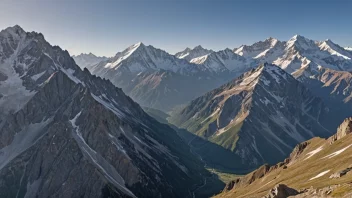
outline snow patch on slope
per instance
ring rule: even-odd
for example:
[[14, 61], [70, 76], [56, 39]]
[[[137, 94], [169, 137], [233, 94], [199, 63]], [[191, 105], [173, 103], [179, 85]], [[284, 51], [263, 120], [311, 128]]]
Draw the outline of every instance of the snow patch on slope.
[[98, 153], [89, 146], [86, 142], [79, 130], [79, 128], [76, 124], [76, 120], [78, 119], [81, 114], [81, 112], [79, 112], [73, 119], [69, 120], [74, 130], [73, 132], [73, 136], [82, 152], [96, 167], [96, 168], [100, 170], [107, 180], [113, 184], [125, 193], [133, 197], [136, 197], [130, 190], [125, 187], [125, 182], [124, 180], [119, 174], [114, 167], [110, 164]]
[[52, 120], [53, 119], [47, 119], [47, 120], [37, 123], [29, 124], [28, 126], [24, 126], [20, 132], [16, 133], [12, 142], [8, 145], [0, 150], [0, 170], [6, 166], [6, 165], [23, 152], [29, 148], [37, 142], [46, 132], [47, 131], [43, 130]]
[[35, 81], [36, 81], [47, 71], [44, 71], [40, 73], [32, 76], [31, 78]]
[[327, 158], [331, 158], [336, 156], [340, 154], [346, 150], [350, 147], [352, 146], [352, 144], [342, 149], [328, 155], [322, 158], [322, 159]]
[[309, 156], [304, 159], [305, 160], [311, 158], [311, 157], [319, 152], [323, 149], [323, 146], [320, 146], [320, 147], [306, 154], [307, 155]]
[[23, 81], [19, 75], [14, 69], [15, 63], [19, 63], [16, 58], [17, 58], [18, 54], [21, 50], [23, 48], [28, 44], [25, 40], [25, 37], [20, 38], [18, 46], [14, 51], [14, 52], [9, 58], [4, 60], [2, 63], [0, 61], [0, 73], [4, 74], [8, 78], [4, 81], [0, 81], [0, 105], [1, 109], [0, 113], [5, 115], [11, 111], [15, 111], [16, 112], [20, 109], [33, 97], [36, 92], [34, 91], [27, 90], [25, 86], [23, 86]]
[[116, 115], [120, 118], [124, 118], [125, 116], [125, 114], [114, 106], [110, 101], [106, 101], [103, 97], [104, 96], [97, 96], [93, 94], [90, 95], [98, 102], [104, 106], [108, 109], [110, 110]]
[[314, 180], [315, 179], [323, 176], [329, 172], [331, 171], [329, 170], [325, 170], [327, 171], [324, 171], [320, 173], [314, 177], [313, 177], [310, 179], [309, 178], [309, 182], [311, 180]]

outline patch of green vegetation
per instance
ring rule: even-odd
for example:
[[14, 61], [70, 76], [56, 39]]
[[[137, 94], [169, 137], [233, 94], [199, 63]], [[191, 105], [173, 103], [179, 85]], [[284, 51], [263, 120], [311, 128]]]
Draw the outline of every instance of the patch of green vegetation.
[[179, 136], [183, 138], [186, 143], [190, 143], [191, 142], [190, 146], [191, 146], [194, 152], [201, 156], [204, 161], [205, 161], [208, 168], [215, 169], [216, 171], [240, 174], [245, 174], [255, 169], [252, 167], [244, 166], [241, 161], [241, 158], [231, 151], [226, 149], [221, 146], [209, 141], [206, 139], [198, 136], [184, 129], [179, 129], [174, 126], [173, 127], [177, 132]]
[[238, 133], [240, 130], [242, 126], [243, 122], [242, 122], [233, 126], [221, 134], [212, 138], [211, 141], [223, 147], [232, 151], [234, 150], [236, 146], [236, 142], [237, 142], [239, 138]]
[[243, 177], [243, 175], [233, 174], [235, 173], [222, 172], [218, 170], [210, 169], [207, 170], [217, 175], [219, 179], [225, 183], [225, 184], [229, 183], [229, 182], [237, 179], [238, 178]]
[[[215, 121], [218, 117], [218, 115], [216, 114], [211, 117], [201, 117], [196, 119], [192, 118], [188, 120], [185, 122], [180, 126], [179, 127], [187, 129], [188, 131], [198, 135], [199, 136], [204, 137], [205, 135], [205, 133], [211, 123]], [[173, 119], [169, 119], [169, 122], [172, 123], [177, 123], [177, 118], [171, 117]]]
[[217, 116], [215, 115], [212, 117], [210, 117], [206, 119], [202, 124], [201, 122], [202, 127], [198, 130], [197, 130], [196, 134], [203, 137], [205, 136], [205, 133], [208, 128], [210, 124], [217, 120]]
[[166, 113], [160, 110], [155, 109], [147, 107], [143, 107], [143, 109], [147, 114], [155, 119], [159, 122], [164, 124], [168, 124], [167, 118], [170, 116]]

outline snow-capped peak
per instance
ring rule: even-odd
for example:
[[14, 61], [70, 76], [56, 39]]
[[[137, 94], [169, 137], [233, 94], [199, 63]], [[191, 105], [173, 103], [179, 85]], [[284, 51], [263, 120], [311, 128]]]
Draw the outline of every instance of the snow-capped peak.
[[139, 42], [135, 44], [132, 46], [137, 47], [145, 45], [141, 42]]
[[274, 48], [280, 43], [283, 43], [278, 40], [274, 38], [270, 37], [266, 39], [267, 40], [257, 42], [251, 45], [243, 45], [235, 50], [233, 51], [237, 54], [243, 56], [247, 58], [255, 58], [253, 59], [261, 58], [267, 54], [270, 50]]
[[0, 34], [6, 38], [10, 37], [14, 38], [18, 38], [17, 39], [24, 36], [27, 33], [18, 25], [16, 25], [12, 27], [9, 27], [1, 31]]
[[319, 45], [320, 50], [326, 51], [328, 52], [332, 55], [339, 56], [337, 57], [342, 57], [342, 58], [347, 60], [351, 60], [350, 55], [351, 57], [351, 54], [343, 48], [333, 42], [329, 39], [328, 39], [324, 41]]
[[210, 50], [204, 48], [200, 45], [196, 46], [192, 49], [188, 48], [187, 47], [184, 51], [176, 53], [175, 56], [180, 59], [184, 59], [188, 61], [190, 61], [195, 58], [199, 58], [203, 56], [207, 55], [213, 52], [214, 51]]
[[130, 46], [130, 47], [127, 48], [127, 50], [132, 51], [136, 50], [137, 48], [145, 46], [142, 42], [139, 42], [135, 44]]
[[138, 48], [143, 47], [144, 47], [144, 44], [141, 42], [139, 42], [133, 45], [132, 45], [122, 52], [117, 53], [115, 57], [114, 56], [115, 60], [116, 61], [107, 63], [104, 67], [107, 68], [114, 68], [118, 66], [122, 61], [126, 59], [134, 53]]
[[264, 42], [269, 42], [271, 46], [272, 47], [276, 45], [277, 43], [278, 41], [279, 43], [278, 39], [271, 37], [267, 38]]
[[6, 28], [4, 31], [11, 32], [24, 32], [22, 33], [26, 32], [18, 25], [14, 25], [16, 26]]
[[307, 50], [311, 48], [313, 48], [313, 49], [317, 47], [314, 41], [306, 38], [300, 35], [294, 35], [286, 44], [287, 48], [291, 48], [293, 47], [299, 50]]
[[99, 62], [107, 60], [108, 58], [104, 56], [100, 57], [101, 56], [96, 56], [96, 55], [90, 52], [91, 53], [80, 53], [82, 54], [72, 56], [72, 57], [75, 61], [78, 66], [83, 69], [83, 68], [87, 68], [89, 71], [91, 68], [91, 67], [99, 63]]

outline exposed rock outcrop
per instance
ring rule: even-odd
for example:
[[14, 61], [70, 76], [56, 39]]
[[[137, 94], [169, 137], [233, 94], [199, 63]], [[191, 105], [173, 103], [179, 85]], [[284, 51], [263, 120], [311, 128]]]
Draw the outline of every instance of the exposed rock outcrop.
[[339, 127], [338, 126], [337, 133], [335, 134], [330, 138], [331, 142], [332, 143], [351, 133], [352, 133], [352, 117], [349, 117], [348, 119], [347, 117]]
[[224, 192], [226, 192], [232, 190], [236, 185], [237, 184], [242, 180], [239, 178], [236, 179], [231, 181], [227, 183], [223, 191]]
[[350, 171], [352, 170], [352, 167], [348, 167], [350, 168], [347, 168], [341, 171], [335, 173], [330, 176], [329, 178], [339, 178], [345, 175]]
[[269, 191], [268, 195], [267, 195], [262, 198], [287, 198], [287, 197], [299, 194], [300, 193], [296, 190], [287, 186], [284, 184], [279, 184], [274, 187], [274, 188]]

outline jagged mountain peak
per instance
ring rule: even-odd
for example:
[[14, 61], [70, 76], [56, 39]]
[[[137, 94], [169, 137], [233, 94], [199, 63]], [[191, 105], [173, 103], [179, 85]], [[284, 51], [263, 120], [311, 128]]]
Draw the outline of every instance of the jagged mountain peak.
[[273, 37], [269, 37], [266, 39], [264, 40], [271, 41], [275, 41], [279, 40]]
[[303, 36], [297, 34], [287, 41], [287, 47], [289, 48], [293, 46], [299, 47], [303, 49], [303, 50], [308, 49], [311, 47], [316, 47], [316, 46], [314, 41], [307, 38]]
[[1, 30], [0, 35], [4, 36], [3, 37], [3, 38], [7, 38], [11, 37], [15, 40], [19, 40], [21, 38], [25, 37], [26, 33], [19, 25], [14, 25], [16, 26], [6, 28], [6, 29]]
[[138, 43], [128, 47], [128, 48], [121, 52], [119, 52], [113, 57], [105, 61], [103, 61], [91, 68], [92, 73], [103, 76], [115, 82], [115, 78], [125, 72], [129, 75], [136, 75], [141, 72], [149, 71], [167, 70], [178, 73], [181, 73], [185, 75], [191, 75], [198, 72], [203, 72], [203, 68], [197, 65], [189, 63], [188, 61], [180, 59], [175, 56], [170, 54], [164, 50], [156, 48], [150, 45], [147, 46], [142, 43]]
[[198, 45], [194, 47], [193, 50], [205, 50], [205, 48], [204, 48], [200, 45]]
[[352, 58], [352, 53], [349, 51], [340, 46], [332, 41], [333, 40], [327, 39], [319, 44], [319, 46], [320, 50], [325, 51], [332, 55], [332, 56], [336, 56], [338, 58], [347, 60], [351, 60]]
[[230, 48], [226, 48], [222, 50], [220, 50], [217, 52], [223, 51], [227, 53], [234, 53], [233, 50], [230, 49]]
[[78, 66], [83, 69], [83, 68], [87, 68], [89, 70], [95, 65], [99, 63], [108, 59], [108, 57], [102, 56], [98, 56], [90, 52], [91, 53], [80, 53], [82, 54], [72, 56], [72, 57], [75, 61]]
[[130, 47], [137, 48], [149, 47], [153, 47], [154, 48], [153, 46], [149, 45], [148, 46], [146, 45], [142, 42], [139, 42], [135, 44]]
[[267, 85], [273, 86], [273, 82], [275, 84], [285, 83], [282, 81], [286, 81], [289, 79], [294, 80], [294, 78], [288, 74], [283, 70], [279, 67], [275, 65], [267, 63], [263, 63], [265, 64], [261, 64], [257, 67], [241, 75], [239, 78], [235, 79], [226, 86], [229, 87], [238, 86], [243, 87], [243, 86], [247, 87], [246, 90], [254, 90], [256, 86], [269, 86]]
[[279, 40], [275, 38], [271, 37], [268, 38], [264, 40], [266, 41], [263, 42], [269, 42], [271, 45], [272, 46], [276, 45], [277, 42], [279, 42]]
[[288, 40], [302, 40], [309, 41], [312, 39], [309, 39], [302, 35], [297, 34], [295, 35]]
[[201, 45], [199, 45], [197, 46], [196, 46], [192, 49], [188, 48], [188, 47], [184, 50], [175, 54], [176, 57], [180, 59], [184, 59], [188, 61], [190, 61], [195, 58], [197, 58], [203, 56], [204, 56], [213, 52], [214, 51], [203, 48]]
[[81, 53], [77, 55], [73, 55], [72, 57], [86, 56], [91, 57], [100, 57], [96, 55], [91, 52], [88, 53]]
[[231, 49], [227, 48], [216, 52], [212, 52], [208, 54], [191, 59], [190, 62], [207, 68], [207, 69], [216, 73], [221, 72], [228, 72], [228, 71], [240, 73], [247, 71], [251, 66], [251, 65], [247, 59], [235, 53], [231, 50]]
[[[247, 58], [260, 58], [266, 55], [266, 53], [267, 53], [278, 46], [282, 46], [282, 42], [278, 41], [280, 40], [270, 37], [266, 39], [266, 40], [253, 43], [252, 45], [243, 45], [238, 48], [235, 49], [234, 52], [235, 53], [239, 55], [243, 56]], [[272, 54], [271, 52], [268, 54]]]
[[129, 51], [136, 50], [136, 49], [145, 47], [145, 45], [141, 42], [137, 42], [139, 43], [136, 43], [130, 46], [126, 49], [125, 50], [125, 51]]
[[5, 29], [1, 31], [12, 33], [17, 33], [15, 32], [21, 33], [25, 33], [25, 32], [22, 27], [21, 27], [18, 25], [14, 25], [14, 26], [6, 28], [7, 29]]

